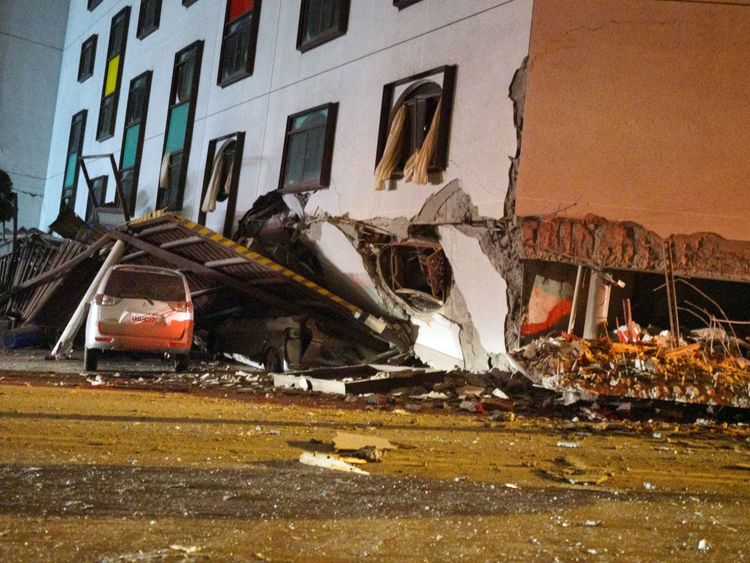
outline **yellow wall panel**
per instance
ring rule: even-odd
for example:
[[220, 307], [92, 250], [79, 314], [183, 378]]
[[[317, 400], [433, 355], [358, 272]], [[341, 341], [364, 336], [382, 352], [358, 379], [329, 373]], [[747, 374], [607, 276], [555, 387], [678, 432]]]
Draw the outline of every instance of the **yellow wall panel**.
[[106, 81], [105, 86], [105, 90], [104, 94], [107, 96], [115, 92], [117, 85], [117, 81], [119, 69], [120, 55], [117, 55], [108, 62]]

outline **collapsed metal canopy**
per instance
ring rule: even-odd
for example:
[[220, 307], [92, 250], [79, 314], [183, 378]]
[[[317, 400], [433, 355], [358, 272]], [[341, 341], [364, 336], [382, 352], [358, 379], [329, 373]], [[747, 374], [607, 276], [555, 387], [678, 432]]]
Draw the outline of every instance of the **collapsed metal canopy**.
[[370, 315], [360, 308], [309, 279], [266, 257], [201, 225], [170, 212], [158, 211], [147, 216], [133, 220], [110, 231], [110, 236], [126, 243], [132, 252], [123, 256], [119, 262], [165, 266], [181, 270], [187, 277], [198, 316], [214, 308], [215, 302], [230, 294], [250, 300], [254, 308], [263, 314], [313, 315], [343, 325], [361, 338], [377, 338], [401, 348], [411, 345], [409, 339], [398, 326]]

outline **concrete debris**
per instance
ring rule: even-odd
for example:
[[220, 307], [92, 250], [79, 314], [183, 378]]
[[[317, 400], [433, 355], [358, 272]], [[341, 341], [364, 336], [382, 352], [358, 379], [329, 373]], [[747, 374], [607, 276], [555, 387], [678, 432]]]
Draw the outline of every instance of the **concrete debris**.
[[581, 444], [577, 442], [563, 441], [558, 441], [556, 444], [557, 447], [564, 448], [578, 448], [582, 445]]
[[429, 369], [405, 367], [383, 371], [374, 366], [361, 365], [335, 368], [322, 368], [286, 373], [273, 373], [274, 387], [297, 389], [308, 391], [343, 395], [373, 393], [380, 392], [411, 385], [433, 384], [443, 380], [444, 373]]
[[553, 464], [545, 469], [541, 469], [541, 474], [550, 479], [561, 481], [576, 485], [600, 485], [605, 482], [612, 476], [612, 472], [608, 469], [596, 468], [592, 468], [585, 462], [573, 456], [559, 456], [554, 460]]
[[345, 461], [339, 456], [335, 454], [327, 454], [319, 452], [314, 452], [304, 451], [300, 456], [299, 461], [303, 464], [334, 470], [365, 475], [369, 475], [369, 473]]
[[495, 388], [492, 392], [492, 396], [496, 397], [497, 398], [506, 400], [510, 400], [510, 397], [500, 389], [499, 388]]
[[607, 339], [595, 340], [577, 340], [562, 338], [540, 338], [512, 354], [514, 366], [534, 383], [543, 387], [564, 394], [574, 394], [583, 399], [592, 400], [600, 396], [621, 397], [648, 400], [662, 400], [687, 403], [730, 406], [740, 408], [750, 408], [750, 369], [745, 359], [732, 353], [725, 347], [715, 346], [708, 340], [673, 347], [656, 341], [632, 343], [613, 342]]
[[338, 432], [333, 440], [334, 448], [338, 451], [355, 451], [370, 447], [382, 450], [393, 450], [398, 448], [388, 440], [382, 438], [371, 436], [367, 436], [342, 432]]

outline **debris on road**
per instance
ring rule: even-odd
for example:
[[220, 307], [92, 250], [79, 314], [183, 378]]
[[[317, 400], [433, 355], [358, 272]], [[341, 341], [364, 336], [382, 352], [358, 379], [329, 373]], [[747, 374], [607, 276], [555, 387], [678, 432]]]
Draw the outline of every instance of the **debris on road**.
[[731, 339], [724, 343], [713, 338], [711, 333], [709, 339], [696, 335], [697, 342], [671, 347], [668, 341], [655, 339], [633, 343], [613, 342], [606, 338], [595, 340], [577, 340], [569, 338], [539, 338], [510, 355], [515, 368], [537, 385], [577, 399], [594, 400], [601, 396], [619, 397], [647, 400], [663, 400], [684, 403], [730, 406], [740, 408], [750, 408], [750, 362], [737, 353], [738, 348]]
[[338, 432], [333, 440], [334, 450], [341, 452], [345, 452], [352, 457], [370, 462], [381, 462], [387, 450], [398, 449], [389, 440], [377, 437], [360, 435], [343, 432]]
[[540, 470], [541, 474], [550, 479], [577, 485], [600, 485], [609, 479], [612, 475], [611, 471], [607, 469], [591, 467], [589, 464], [580, 459], [573, 456], [558, 456], [554, 461], [552, 466], [548, 468]]
[[300, 456], [299, 461], [304, 464], [340, 471], [368, 475], [369, 473], [345, 461], [339, 456], [335, 454], [327, 454], [319, 452], [314, 452], [304, 451]]
[[303, 390], [344, 395], [381, 392], [400, 387], [438, 383], [444, 379], [445, 372], [424, 368], [418, 368], [378, 365], [359, 365], [334, 368], [320, 368], [288, 373], [273, 373], [274, 387], [284, 387]]

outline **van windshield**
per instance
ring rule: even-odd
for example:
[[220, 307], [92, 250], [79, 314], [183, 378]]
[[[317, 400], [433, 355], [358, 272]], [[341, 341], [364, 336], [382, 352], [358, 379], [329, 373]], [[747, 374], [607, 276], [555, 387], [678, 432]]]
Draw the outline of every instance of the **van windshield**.
[[181, 277], [174, 275], [118, 269], [112, 272], [108, 280], [104, 293], [110, 296], [120, 298], [145, 298], [160, 301], [186, 301], [185, 289]]

